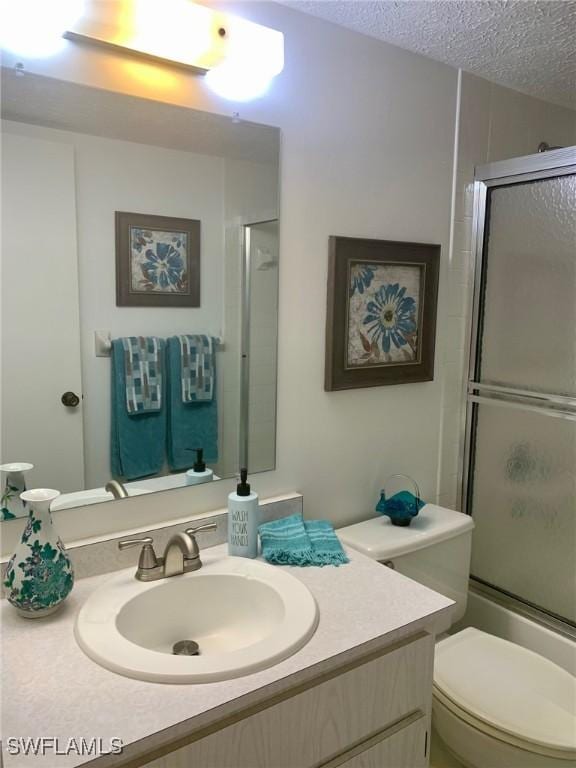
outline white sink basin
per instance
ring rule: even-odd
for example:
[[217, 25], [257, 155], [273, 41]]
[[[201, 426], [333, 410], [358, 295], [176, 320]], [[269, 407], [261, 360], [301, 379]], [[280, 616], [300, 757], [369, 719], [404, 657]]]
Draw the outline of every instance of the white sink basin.
[[[290, 656], [302, 647], [314, 633], [318, 620], [315, 600], [307, 588], [294, 577], [278, 568], [259, 561], [233, 557], [203, 555], [203, 567], [196, 572], [148, 583], [139, 582], [134, 577], [134, 569], [121, 572], [92, 594], [78, 613], [75, 629], [76, 640], [88, 656], [101, 665], [117, 673], [142, 680], [171, 683], [209, 682], [233, 678], [266, 668]], [[192, 640], [199, 645], [199, 656], [174, 655], [173, 646], [181, 640]]]

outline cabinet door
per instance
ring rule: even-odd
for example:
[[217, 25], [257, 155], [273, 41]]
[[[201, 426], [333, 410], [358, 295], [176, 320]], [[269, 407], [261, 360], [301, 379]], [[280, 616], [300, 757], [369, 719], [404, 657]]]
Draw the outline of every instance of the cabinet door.
[[426, 768], [428, 764], [428, 753], [427, 718], [423, 717], [417, 721], [387, 737], [343, 762], [335, 761], [326, 764], [321, 768]]
[[[382, 738], [389, 729], [392, 737], [400, 720], [428, 713], [432, 687], [433, 638], [428, 635], [422, 635], [410, 641], [393, 646], [382, 654], [332, 676], [307, 689], [246, 717], [166, 755], [152, 768], [282, 768], [309, 768], [323, 765], [329, 761], [347, 759], [352, 747], [366, 741], [369, 747], [377, 733]], [[407, 764], [411, 768], [417, 768], [421, 763]], [[401, 767], [391, 763], [392, 768]]]

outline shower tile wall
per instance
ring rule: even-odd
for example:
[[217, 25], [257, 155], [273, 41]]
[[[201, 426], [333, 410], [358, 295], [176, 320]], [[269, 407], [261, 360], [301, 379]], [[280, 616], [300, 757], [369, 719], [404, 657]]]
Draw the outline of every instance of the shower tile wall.
[[459, 462], [462, 454], [464, 423], [464, 383], [467, 372], [467, 355], [473, 280], [472, 229], [474, 167], [485, 163], [534, 153], [541, 141], [566, 146], [576, 144], [576, 112], [507, 89], [470, 74], [462, 73], [460, 115], [456, 165], [453, 234], [447, 283], [448, 317], [440, 350], [442, 355], [442, 416], [441, 451], [438, 503], [457, 510], [460, 504], [458, 480]]

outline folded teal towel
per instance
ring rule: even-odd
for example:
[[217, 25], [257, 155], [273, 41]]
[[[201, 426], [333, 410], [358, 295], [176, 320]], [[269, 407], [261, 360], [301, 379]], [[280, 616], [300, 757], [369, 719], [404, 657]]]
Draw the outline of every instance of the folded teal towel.
[[126, 407], [129, 414], [134, 415], [142, 413], [160, 411], [162, 406], [162, 390], [164, 346], [164, 341], [156, 337], [131, 336], [121, 338], [125, 372], [125, 383]]
[[308, 566], [340, 565], [349, 561], [329, 521], [304, 521], [301, 514], [295, 514], [281, 519], [261, 524], [259, 528], [263, 557], [270, 563], [284, 565]]
[[210, 401], [182, 402], [181, 350], [179, 337], [173, 336], [167, 340], [167, 371], [168, 379], [167, 394], [169, 403], [168, 414], [167, 456], [170, 468], [175, 471], [179, 471], [190, 468], [193, 463], [193, 454], [190, 449], [203, 448], [204, 460], [208, 463], [216, 463], [218, 459], [218, 418], [216, 390], [216, 371], [214, 366], [214, 395]]
[[160, 410], [129, 415], [126, 403], [126, 388], [124, 348], [122, 340], [116, 339], [112, 341], [111, 364], [111, 469], [113, 476], [129, 480], [140, 478], [160, 472], [164, 463], [166, 436], [166, 410], [162, 403]]
[[295, 514], [281, 519], [261, 524], [258, 529], [260, 536], [263, 557], [269, 562], [274, 564], [295, 565], [307, 565], [311, 564], [313, 553], [310, 539], [306, 532], [301, 514]]
[[331, 523], [327, 521], [319, 520], [305, 521], [304, 526], [312, 545], [313, 559], [313, 565], [336, 565], [348, 563], [349, 559], [344, 551]]
[[214, 343], [211, 337], [204, 335], [179, 335], [181, 362], [182, 403], [191, 403], [199, 401], [212, 401], [214, 391]]

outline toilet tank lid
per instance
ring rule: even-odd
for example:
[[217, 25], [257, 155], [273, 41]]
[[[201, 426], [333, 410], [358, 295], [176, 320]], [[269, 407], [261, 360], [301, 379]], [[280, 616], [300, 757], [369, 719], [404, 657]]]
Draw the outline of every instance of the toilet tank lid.
[[473, 529], [474, 525], [472, 518], [459, 512], [431, 504], [426, 504], [417, 516], [413, 518], [410, 526], [405, 527], [393, 525], [388, 517], [381, 516], [350, 526], [338, 529], [338, 536], [343, 543], [376, 560], [383, 561], [422, 549], [429, 546], [457, 536]]

